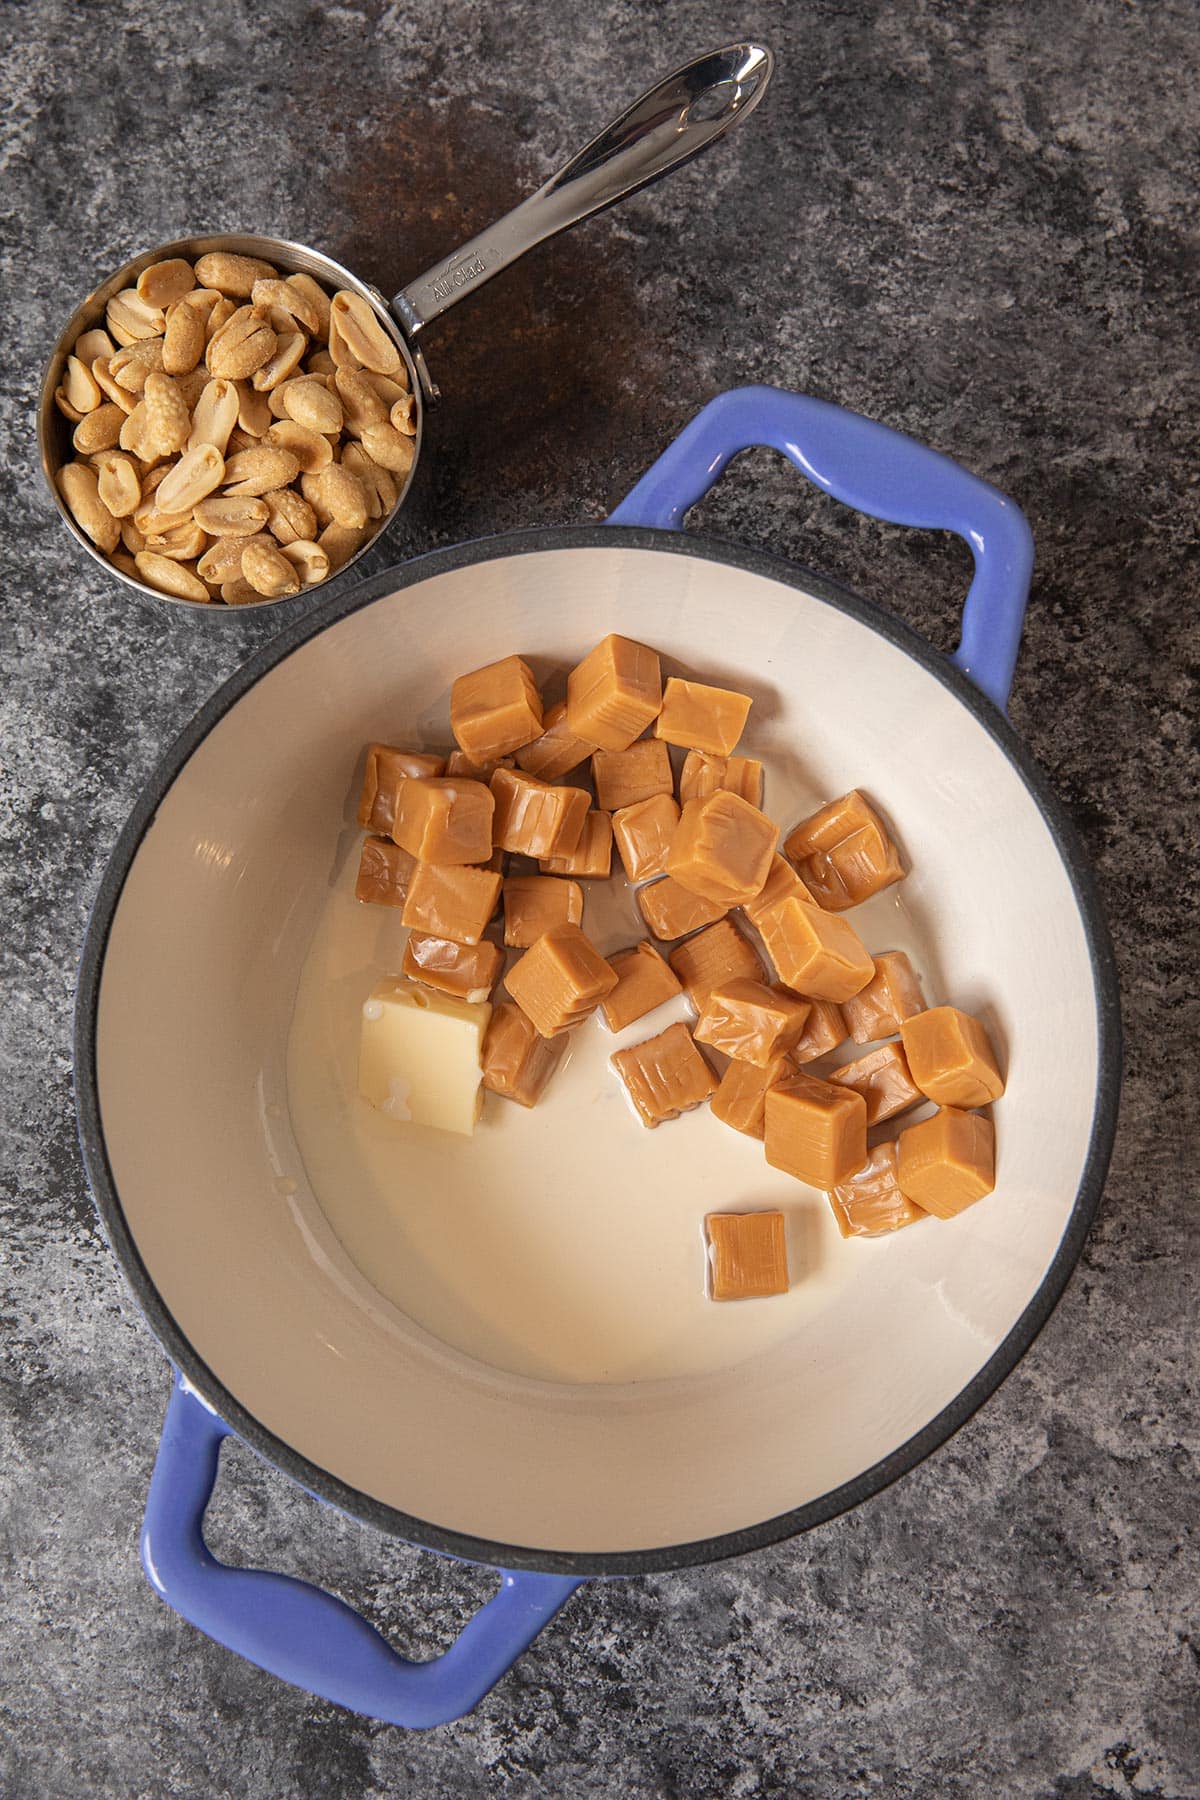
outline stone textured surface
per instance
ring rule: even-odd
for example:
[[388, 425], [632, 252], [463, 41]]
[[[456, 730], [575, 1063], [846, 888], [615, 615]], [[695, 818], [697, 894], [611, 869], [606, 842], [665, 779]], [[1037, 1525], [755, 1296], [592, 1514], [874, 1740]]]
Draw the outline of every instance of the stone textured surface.
[[[6, 9], [2, 367], [4, 964], [3, 1414], [0, 1420], [0, 1788], [13, 1800], [87, 1796], [623, 1796], [1198, 1796], [1195, 1298], [1195, 1013], [1184, 948], [1195, 918], [1195, 791], [1187, 706], [1197, 658], [1196, 111], [1200, 22], [1193, 0], [849, 0], [838, 6], [758, 0], [735, 24], [774, 43], [783, 62], [770, 102], [726, 147], [528, 261], [428, 333], [445, 392], [426, 497], [371, 563], [510, 526], [600, 517], [703, 401], [725, 386], [760, 378], [842, 400], [946, 449], [1020, 498], [1038, 538], [1038, 567], [1012, 712], [1081, 824], [1106, 892], [1123, 971], [1129, 1047], [1122, 1125], [1104, 1209], [1062, 1306], [1018, 1371], [975, 1420], [916, 1473], [857, 1512], [779, 1549], [721, 1567], [585, 1591], [471, 1719], [427, 1736], [404, 1736], [289, 1690], [221, 1651], [160, 1606], [137, 1571], [137, 1533], [168, 1372], [100, 1237], [81, 1176], [71, 1117], [69, 1026], [75, 953], [109, 845], [160, 749], [208, 692], [275, 628], [271, 616], [201, 619], [133, 602], [73, 547], [40, 491], [31, 429], [42, 362], [60, 322], [92, 281], [139, 247], [194, 229], [262, 229], [324, 246], [390, 290], [512, 202], [646, 78], [731, 33], [733, 16], [712, 0], [411, 4], [151, 6], [144, 0], [16, 0]], [[216, 1545], [325, 1578], [422, 1655], [488, 1590], [485, 1577], [395, 1545], [325, 1511], [236, 1449], [216, 1507]], [[967, 568], [959, 548], [849, 519], [764, 452], [740, 460], [696, 522], [837, 573], [948, 644]]]

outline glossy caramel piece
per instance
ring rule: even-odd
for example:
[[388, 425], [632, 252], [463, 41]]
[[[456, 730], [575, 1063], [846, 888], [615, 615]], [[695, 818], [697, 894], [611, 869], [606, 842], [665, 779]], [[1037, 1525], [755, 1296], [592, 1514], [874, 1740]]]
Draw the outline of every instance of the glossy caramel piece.
[[563, 924], [581, 925], [583, 915], [583, 890], [576, 881], [542, 875], [519, 875], [506, 878], [503, 884], [504, 928], [503, 941], [507, 948], [528, 948], [552, 926]]
[[671, 676], [665, 684], [660, 711], [654, 725], [655, 737], [675, 746], [719, 756], [729, 756], [741, 736], [752, 702], [749, 697], [736, 692]]
[[503, 758], [476, 762], [459, 749], [454, 749], [446, 759], [445, 774], [451, 778], [465, 778], [479, 781], [486, 785], [490, 783], [491, 777], [497, 767], [503, 766], [508, 767], [513, 766], [513, 758]]
[[609, 1062], [621, 1079], [644, 1126], [652, 1129], [707, 1101], [718, 1085], [707, 1063], [695, 1046], [685, 1025], [677, 1022], [649, 1040], [613, 1054]]
[[494, 841], [503, 850], [537, 859], [567, 856], [577, 848], [590, 807], [590, 798], [581, 788], [555, 786], [515, 769], [497, 768], [489, 785], [495, 802]]
[[743, 904], [742, 910], [749, 923], [757, 925], [758, 916], [783, 898], [797, 898], [813, 903], [813, 897], [784, 856], [777, 852], [772, 859], [767, 878], [759, 893]]
[[478, 764], [511, 754], [541, 736], [543, 729], [542, 702], [532, 670], [520, 655], [512, 655], [455, 679], [451, 690], [450, 709], [451, 729], [461, 751]]
[[412, 872], [418, 865], [415, 858], [388, 838], [369, 837], [363, 842], [354, 896], [361, 902], [399, 907], [404, 904]]
[[991, 1042], [980, 1020], [952, 1006], [940, 1006], [913, 1015], [901, 1022], [901, 1035], [912, 1076], [922, 1093], [939, 1105], [962, 1108], [982, 1107], [1001, 1097], [1005, 1086]]
[[898, 1142], [898, 1179], [902, 1192], [924, 1211], [942, 1219], [953, 1217], [994, 1189], [994, 1129], [988, 1116], [945, 1106], [929, 1119], [916, 1123], [900, 1134]]
[[680, 821], [667, 856], [667, 873], [690, 891], [726, 907], [742, 904], [759, 893], [769, 874], [779, 835], [778, 827], [758, 809], [731, 792], [721, 790], [703, 799], [691, 800], [682, 808]]
[[799, 1065], [807, 1064], [827, 1054], [846, 1040], [847, 1033], [843, 1008], [832, 1002], [815, 999], [811, 1002], [810, 1012], [801, 1038], [792, 1051], [792, 1060]]
[[689, 751], [682, 766], [679, 783], [679, 798], [682, 805], [692, 798], [702, 798], [721, 790], [735, 793], [756, 807], [761, 807], [763, 790], [763, 764], [757, 759], [709, 754], [701, 751]]
[[618, 978], [617, 986], [601, 1002], [601, 1009], [608, 1030], [617, 1032], [682, 992], [679, 980], [666, 962], [648, 941], [643, 941], [631, 949], [617, 954], [607, 959]]
[[759, 913], [754, 921], [782, 984], [805, 997], [843, 1002], [864, 988], [874, 974], [874, 962], [849, 922], [797, 897], [788, 897]]
[[764, 1145], [766, 1160], [772, 1166], [818, 1188], [830, 1190], [860, 1168], [866, 1159], [866, 1104], [861, 1094], [798, 1071], [766, 1095]]
[[542, 735], [515, 752], [515, 763], [524, 771], [547, 781], [557, 780], [577, 767], [593, 753], [596, 747], [592, 742], [575, 736], [571, 731], [567, 719], [566, 700], [557, 703], [544, 714]]
[[504, 980], [509, 993], [543, 1037], [550, 1038], [588, 1018], [599, 1002], [617, 986], [618, 977], [578, 925], [566, 924], [550, 928], [508, 971]]
[[854, 789], [817, 809], [792, 828], [783, 844], [784, 854], [796, 864], [811, 855], [831, 849], [867, 825], [883, 826], [881, 818], [860, 790]]
[[613, 633], [603, 639], [568, 676], [566, 706], [567, 725], [572, 734], [608, 751], [628, 748], [656, 718], [662, 705], [661, 670], [657, 653], [643, 644]]
[[592, 757], [592, 773], [598, 806], [611, 812], [619, 810], [656, 796], [671, 796], [674, 791], [674, 778], [667, 746], [653, 737], [636, 742], [624, 751], [597, 750]]
[[671, 952], [668, 962], [687, 992], [689, 1000], [698, 1013], [702, 1012], [711, 991], [720, 984], [742, 978], [760, 979], [764, 973], [761, 962], [754, 948], [729, 920], [721, 920], [689, 937]]
[[421, 861], [457, 865], [486, 862], [493, 853], [492, 831], [494, 800], [488, 787], [476, 781], [444, 778], [408, 778], [401, 785], [391, 834], [394, 840]]
[[504, 1002], [494, 1008], [484, 1037], [481, 1056], [483, 1087], [529, 1109], [537, 1104], [568, 1046], [568, 1039], [565, 1033], [553, 1038], [542, 1037], [518, 1005], [512, 1002]]
[[881, 1123], [919, 1101], [923, 1096], [911, 1076], [902, 1046], [894, 1041], [880, 1045], [865, 1055], [831, 1070], [826, 1076], [827, 1081], [859, 1092], [866, 1102], [868, 1127]]
[[783, 848], [821, 906], [838, 912], [860, 903], [905, 877], [905, 866], [883, 820], [858, 789], [853, 790], [798, 824], [788, 836]]
[[708, 1214], [705, 1219], [708, 1255], [708, 1292], [711, 1299], [718, 1302], [768, 1297], [789, 1291], [784, 1214], [778, 1210], [739, 1214]]
[[875, 974], [865, 988], [843, 1004], [850, 1035], [857, 1044], [869, 1043], [898, 1034], [904, 1021], [927, 1008], [918, 978], [906, 953], [899, 951], [887, 951], [874, 955]]
[[608, 813], [592, 808], [586, 814], [582, 831], [575, 849], [568, 854], [541, 859], [540, 868], [545, 874], [591, 879], [606, 879], [610, 876], [613, 838], [613, 825]]
[[695, 1038], [730, 1057], [764, 1068], [788, 1053], [801, 1038], [811, 1004], [753, 977], [743, 977], [721, 982], [710, 990], [693, 1030]]
[[778, 1056], [761, 1068], [747, 1061], [730, 1060], [711, 1102], [710, 1110], [721, 1122], [746, 1135], [763, 1139], [766, 1093], [796, 1072], [796, 1066], [790, 1056]]
[[472, 866], [455, 866], [426, 862], [417, 864], [411, 876], [401, 917], [403, 924], [420, 933], [447, 938], [469, 945], [477, 945], [494, 912], [500, 895], [502, 878], [498, 873]]
[[444, 773], [445, 760], [432, 754], [407, 751], [379, 743], [371, 743], [367, 748], [364, 781], [357, 816], [360, 827], [380, 836], [388, 836], [392, 832], [399, 789], [403, 781], [411, 777], [438, 777]]
[[889, 1234], [929, 1216], [901, 1191], [897, 1177], [897, 1145], [891, 1141], [874, 1146], [860, 1169], [830, 1190], [828, 1198], [842, 1238], [854, 1236], [875, 1237]]
[[499, 946], [485, 940], [470, 946], [453, 939], [410, 931], [404, 950], [402, 972], [406, 977], [445, 994], [473, 1003], [487, 1000], [503, 966], [504, 956]]
[[680, 809], [674, 798], [667, 794], [660, 794], [623, 808], [613, 816], [612, 830], [622, 864], [629, 881], [639, 881], [664, 874], [667, 854], [679, 821]]
[[697, 897], [667, 876], [639, 888], [636, 893], [637, 905], [648, 928], [654, 937], [664, 941], [682, 937], [722, 918], [728, 909]]

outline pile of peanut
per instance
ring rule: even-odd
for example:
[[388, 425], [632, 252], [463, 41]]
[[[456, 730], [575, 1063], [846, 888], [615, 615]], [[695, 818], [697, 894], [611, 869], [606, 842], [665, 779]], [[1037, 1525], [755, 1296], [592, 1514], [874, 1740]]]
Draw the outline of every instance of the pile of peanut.
[[416, 412], [404, 359], [368, 301], [351, 290], [329, 294], [307, 273], [286, 275], [259, 259], [217, 250], [192, 263], [176, 258], [155, 263], [108, 302], [104, 326], [83, 331], [68, 358], [54, 401], [72, 426], [75, 455], [59, 472], [60, 494], [77, 525], [121, 572], [177, 599], [235, 605], [281, 598], [318, 584], [346, 563], [391, 513], [413, 461]]

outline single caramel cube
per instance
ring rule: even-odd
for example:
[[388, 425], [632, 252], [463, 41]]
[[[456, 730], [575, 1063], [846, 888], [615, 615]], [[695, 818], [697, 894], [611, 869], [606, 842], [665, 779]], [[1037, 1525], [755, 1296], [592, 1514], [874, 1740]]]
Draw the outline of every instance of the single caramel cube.
[[828, 1197], [841, 1237], [859, 1236], [873, 1237], [887, 1234], [929, 1216], [901, 1192], [897, 1177], [897, 1144], [887, 1141], [871, 1150], [863, 1167], [831, 1190]]
[[618, 977], [577, 924], [565, 924], [550, 928], [509, 970], [504, 978], [507, 990], [544, 1038], [552, 1037], [587, 1018], [603, 998], [617, 985]]
[[498, 873], [470, 866], [454, 866], [432, 863], [418, 863], [411, 877], [402, 915], [402, 923], [420, 933], [447, 938], [469, 945], [477, 945], [494, 912], [500, 895], [502, 878]]
[[803, 996], [842, 1003], [861, 990], [874, 975], [874, 963], [858, 935], [846, 921], [796, 897], [787, 897], [761, 912], [754, 921], [781, 982]]
[[792, 1076], [797, 1071], [791, 1056], [778, 1056], [762, 1068], [746, 1061], [730, 1060], [712, 1099], [710, 1111], [723, 1123], [747, 1135], [762, 1139], [764, 1134], [765, 1101], [767, 1092]]
[[718, 985], [741, 978], [761, 978], [764, 973], [761, 962], [754, 948], [729, 920], [721, 920], [689, 937], [672, 951], [667, 961], [687, 992], [690, 1002], [698, 1013], [702, 1011], [710, 993]]
[[868, 1127], [881, 1123], [919, 1101], [922, 1096], [911, 1076], [903, 1049], [894, 1041], [879, 1046], [864, 1056], [842, 1065], [827, 1074], [826, 1080], [861, 1093], [866, 1103]]
[[978, 1019], [952, 1006], [941, 1006], [917, 1013], [902, 1021], [900, 1031], [913, 1079], [924, 1095], [942, 1106], [970, 1108], [986, 1105], [1003, 1095], [1005, 1084], [986, 1030]]
[[729, 756], [741, 736], [752, 702], [749, 697], [736, 692], [671, 676], [663, 689], [662, 706], [654, 726], [655, 736], [669, 744], [720, 756]]
[[898, 1142], [898, 1181], [903, 1193], [926, 1212], [943, 1219], [952, 1217], [994, 1190], [994, 1130], [989, 1117], [946, 1106], [930, 1118], [913, 1125], [901, 1133]]
[[679, 798], [682, 805], [692, 798], [702, 798], [721, 790], [735, 793], [756, 807], [761, 807], [763, 788], [763, 766], [760, 760], [743, 757], [728, 757], [690, 750], [682, 767], [679, 783]]
[[516, 752], [515, 761], [522, 770], [546, 781], [556, 781], [577, 767], [593, 753], [595, 745], [574, 735], [567, 721], [567, 709], [565, 699], [549, 709], [544, 715], [542, 735]]
[[800, 823], [788, 836], [784, 848], [820, 905], [837, 912], [858, 904], [904, 877], [905, 865], [882, 820], [858, 789], [852, 791]]
[[572, 734], [608, 751], [627, 749], [657, 717], [662, 703], [661, 670], [657, 653], [645, 645], [613, 633], [603, 639], [568, 676], [566, 706], [568, 727]]
[[731, 1301], [772, 1296], [789, 1291], [784, 1215], [779, 1210], [740, 1214], [708, 1214], [704, 1220], [708, 1242], [709, 1296], [714, 1301]]
[[813, 1000], [803, 1034], [791, 1053], [793, 1061], [802, 1065], [822, 1057], [845, 1041], [847, 1034], [842, 1008], [835, 1003], [821, 1000]]
[[631, 949], [608, 958], [611, 967], [618, 977], [617, 986], [600, 1003], [607, 1029], [617, 1032], [682, 992], [681, 985], [669, 966], [647, 941], [643, 941]]
[[722, 982], [710, 990], [694, 1029], [694, 1037], [729, 1056], [763, 1068], [792, 1049], [801, 1037], [810, 1008], [808, 1002], [754, 978], [744, 977]]
[[583, 890], [577, 882], [550, 876], [510, 876], [503, 882], [504, 924], [504, 945], [510, 948], [528, 948], [551, 927], [561, 924], [581, 925], [583, 914]]
[[784, 852], [795, 864], [811, 855], [831, 849], [867, 825], [882, 826], [882, 819], [860, 790], [855, 789], [826, 804], [797, 824], [788, 835], [783, 846]]
[[404, 780], [413, 777], [437, 777], [443, 774], [446, 762], [435, 755], [398, 749], [378, 742], [367, 746], [365, 777], [358, 812], [358, 824], [378, 836], [388, 836], [392, 832], [399, 789]]
[[648, 928], [654, 937], [664, 941], [681, 937], [722, 918], [727, 909], [696, 896], [667, 876], [639, 888], [636, 893], [637, 905]]
[[545, 874], [593, 879], [606, 879], [610, 876], [613, 835], [613, 824], [608, 813], [591, 808], [587, 813], [578, 843], [573, 851], [564, 855], [541, 859], [540, 866]]
[[508, 757], [493, 760], [489, 759], [477, 763], [460, 750], [456, 749], [448, 755], [445, 767], [445, 774], [451, 778], [465, 778], [479, 781], [486, 785], [490, 783], [491, 777], [497, 767], [513, 767], [513, 759]]
[[482, 1045], [482, 1081], [485, 1088], [528, 1108], [537, 1104], [568, 1046], [566, 1033], [550, 1039], [541, 1036], [518, 1005], [505, 1001], [494, 1008]]
[[457, 865], [486, 862], [493, 853], [492, 828], [494, 801], [488, 786], [469, 780], [435, 778], [407, 778], [399, 790], [392, 839], [421, 861]]
[[778, 828], [766, 815], [736, 795], [722, 790], [705, 798], [687, 802], [682, 809], [680, 821], [667, 857], [667, 873], [690, 891], [727, 907], [742, 904], [760, 891], [769, 874], [779, 835]]
[[866, 1104], [861, 1094], [798, 1072], [766, 1094], [764, 1146], [767, 1163], [815, 1187], [830, 1190], [864, 1164], [867, 1155], [866, 1132]]
[[813, 903], [813, 897], [785, 858], [777, 852], [773, 857], [767, 879], [759, 893], [750, 900], [744, 903], [742, 909], [748, 921], [757, 926], [759, 915], [784, 898], [794, 897]]
[[472, 1003], [486, 1001], [502, 969], [504, 956], [499, 946], [484, 940], [472, 946], [444, 937], [410, 932], [405, 947], [402, 966], [403, 974], [413, 980], [441, 992]]
[[716, 1089], [716, 1081], [707, 1063], [695, 1046], [685, 1025], [676, 1022], [651, 1039], [614, 1054], [609, 1061], [621, 1079], [644, 1126], [651, 1129], [705, 1102]]
[[418, 866], [415, 859], [399, 846], [384, 838], [368, 837], [362, 847], [354, 897], [362, 903], [403, 906], [412, 872]]
[[927, 1008], [919, 981], [906, 954], [900, 950], [875, 954], [875, 974], [864, 989], [844, 1003], [845, 1016], [851, 1037], [858, 1044], [872, 1042], [897, 1034], [905, 1020]]
[[478, 764], [508, 755], [541, 736], [543, 729], [542, 703], [533, 673], [521, 656], [512, 655], [455, 679], [451, 690], [450, 713], [451, 729], [460, 749]]
[[537, 858], [567, 856], [577, 848], [590, 807], [589, 795], [576, 787], [557, 787], [515, 769], [497, 768], [490, 783], [495, 803], [494, 836], [496, 845], [506, 851]]
[[670, 794], [661, 794], [623, 808], [612, 818], [613, 833], [625, 872], [630, 881], [639, 881], [664, 873], [667, 854], [679, 820], [680, 808]]
[[597, 750], [592, 757], [592, 772], [598, 806], [612, 812], [654, 797], [674, 795], [674, 779], [667, 745], [652, 738], [636, 742], [624, 751]]

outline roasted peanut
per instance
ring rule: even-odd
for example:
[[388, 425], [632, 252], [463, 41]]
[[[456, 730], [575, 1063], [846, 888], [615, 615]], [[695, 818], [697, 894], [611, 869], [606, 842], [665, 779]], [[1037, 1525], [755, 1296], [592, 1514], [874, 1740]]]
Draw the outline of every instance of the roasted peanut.
[[221, 599], [228, 605], [259, 604], [265, 597], [247, 581], [244, 576], [238, 574], [220, 585]]
[[315, 585], [326, 579], [330, 572], [330, 561], [327, 551], [318, 543], [308, 540], [297, 540], [281, 547], [281, 553], [299, 572], [301, 582], [304, 587]]
[[251, 306], [244, 306], [237, 309], [212, 336], [206, 349], [206, 363], [212, 375], [230, 379], [244, 379], [249, 377], [275, 354], [277, 339], [266, 318]]
[[76, 354], [67, 357], [62, 386], [67, 399], [80, 415], [93, 411], [101, 405], [103, 396], [89, 365]]
[[330, 314], [330, 297], [313, 277], [303, 272], [295, 272], [286, 277], [287, 285], [295, 288], [311, 305], [316, 315], [316, 324], [313, 329], [313, 334], [323, 339], [328, 337]]
[[210, 342], [220, 329], [234, 314], [237, 309], [234, 300], [219, 294], [208, 311], [205, 323], [206, 343]]
[[73, 433], [72, 440], [74, 447], [80, 454], [87, 455], [114, 447], [118, 443], [125, 418], [121, 408], [113, 402], [106, 402], [82, 416]]
[[142, 495], [141, 479], [131, 457], [113, 449], [94, 458], [100, 499], [114, 518], [125, 519], [131, 515], [140, 502]]
[[149, 306], [165, 310], [193, 289], [196, 285], [192, 267], [181, 258], [171, 258], [148, 266], [137, 278], [136, 290], [141, 299]]
[[366, 525], [368, 514], [367, 498], [363, 484], [351, 471], [336, 463], [316, 474], [304, 476], [301, 484], [302, 492], [316, 512], [318, 518], [356, 528]]
[[204, 531], [190, 519], [166, 531], [146, 533], [145, 546], [147, 550], [179, 562], [192, 562], [204, 552], [207, 540]]
[[137, 397], [119, 385], [109, 371], [109, 358], [99, 357], [92, 362], [92, 374], [101, 390], [109, 399], [119, 406], [126, 415], [132, 412], [138, 403]]
[[315, 473], [329, 466], [333, 459], [333, 451], [328, 438], [290, 419], [275, 421], [262, 438], [265, 445], [284, 449], [294, 455], [302, 473]]
[[[156, 491], [156, 501], [164, 511], [189, 512], [223, 482], [226, 464], [222, 455], [212, 444], [201, 443], [185, 452], [172, 467]], [[202, 542], [194, 554], [198, 556], [205, 549]]]
[[150, 461], [184, 449], [190, 430], [190, 414], [181, 394], [170, 376], [152, 371], [147, 377], [144, 397], [120, 426], [120, 447]]
[[237, 383], [238, 401], [238, 425], [251, 439], [259, 441], [271, 425], [272, 419], [268, 396], [256, 389], [251, 381], [242, 380]]
[[336, 572], [355, 555], [365, 540], [367, 534], [361, 528], [357, 529], [332, 521], [322, 530], [317, 540], [318, 544], [327, 554], [331, 572]]
[[205, 346], [205, 321], [200, 309], [185, 298], [176, 302], [167, 313], [162, 353], [162, 366], [165, 372], [176, 376], [186, 374], [195, 368], [202, 358]]
[[415, 436], [417, 425], [415, 405], [415, 397], [409, 392], [399, 397], [391, 407], [389, 418], [391, 424], [396, 431], [411, 437]]
[[147, 376], [150, 372], [162, 369], [163, 339], [155, 337], [138, 341], [134, 344], [119, 349], [108, 362], [109, 373], [119, 385], [135, 395], [143, 395]]
[[414, 461], [415, 447], [413, 438], [400, 433], [389, 422], [367, 425], [362, 431], [361, 438], [363, 447], [373, 460], [401, 477], [406, 476]]
[[318, 522], [314, 508], [291, 487], [270, 491], [262, 497], [268, 509], [267, 528], [283, 547], [296, 540], [310, 540], [315, 536]]
[[204, 603], [210, 600], [208, 589], [198, 575], [184, 565], [160, 553], [147, 549], [137, 554], [134, 559], [138, 574], [142, 580], [160, 591], [178, 598]]
[[261, 594], [271, 599], [298, 593], [301, 583], [297, 570], [279, 549], [264, 541], [257, 541], [248, 545], [243, 553], [241, 567], [243, 577]]
[[407, 367], [402, 363], [394, 375], [386, 375], [370, 370], [363, 371], [366, 378], [389, 409], [409, 390], [409, 380]]
[[263, 260], [222, 251], [203, 254], [194, 265], [195, 278], [202, 287], [214, 288], [224, 295], [243, 299], [251, 297], [255, 281], [276, 279], [278, 272], [274, 266]]
[[84, 463], [72, 462], [64, 465], [59, 473], [59, 486], [63, 499], [76, 523], [92, 542], [107, 555], [111, 555], [120, 540], [120, 525], [101, 500], [95, 471]]
[[337, 355], [332, 348], [335, 325], [341, 342], [361, 366], [385, 375], [392, 375], [403, 365], [401, 355], [395, 341], [368, 300], [358, 294], [342, 289], [333, 296], [331, 303], [330, 328], [331, 354]]
[[342, 404], [345, 429], [349, 435], [359, 438], [367, 425], [386, 422], [388, 414], [386, 405], [362, 372], [349, 368], [338, 368], [334, 376], [336, 392]]
[[290, 381], [274, 392], [280, 396], [287, 416], [310, 430], [324, 434], [338, 434], [343, 428], [343, 406], [338, 394], [329, 390], [323, 382], [312, 376], [301, 376]]
[[311, 336], [317, 335], [321, 328], [321, 314], [314, 299], [292, 280], [269, 278], [255, 282], [251, 295], [252, 303], [258, 308], [279, 310], [291, 320], [290, 330], [300, 329]]
[[236, 452], [226, 463], [225, 484], [227, 492], [237, 495], [260, 496], [274, 489], [290, 484], [299, 475], [299, 465], [296, 458], [290, 451], [263, 446]]
[[266, 499], [251, 497], [209, 495], [198, 502], [193, 509], [194, 520], [209, 536], [218, 537], [237, 535], [252, 536], [261, 532], [267, 525], [270, 514]]
[[161, 309], [146, 302], [138, 293], [136, 287], [121, 291], [110, 299], [106, 308], [106, 321], [109, 332], [121, 346], [127, 346], [140, 339], [161, 335], [165, 326], [165, 317]]
[[202, 443], [209, 443], [224, 456], [228, 447], [230, 435], [237, 421], [239, 408], [239, 394], [234, 383], [221, 379], [211, 379], [206, 384], [194, 408], [187, 445], [188, 450]]
[[398, 497], [397, 485], [389, 471], [379, 464], [366, 452], [361, 444], [347, 443], [343, 451], [341, 464], [361, 481], [367, 496], [369, 518], [374, 519], [386, 517], [395, 505]]
[[90, 368], [97, 357], [111, 358], [117, 347], [103, 328], [96, 327], [82, 333], [75, 343], [74, 354]]
[[206, 581], [219, 585], [240, 575], [242, 554], [248, 545], [256, 541], [271, 543], [271, 539], [261, 532], [244, 536], [223, 536], [210, 546], [198, 562], [198, 574]]
[[268, 361], [255, 371], [252, 379], [254, 387], [261, 392], [267, 392], [292, 375], [299, 366], [307, 345], [307, 340], [303, 333], [294, 331], [276, 334], [276, 348]]

